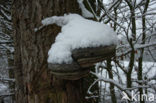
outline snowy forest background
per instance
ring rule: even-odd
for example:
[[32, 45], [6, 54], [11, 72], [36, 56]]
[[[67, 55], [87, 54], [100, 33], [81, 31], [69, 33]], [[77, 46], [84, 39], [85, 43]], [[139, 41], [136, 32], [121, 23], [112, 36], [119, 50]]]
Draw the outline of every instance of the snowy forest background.
[[[152, 93], [156, 95], [156, 34], [156, 0], [89, 0], [84, 0], [86, 8], [94, 15], [94, 20], [103, 23], [107, 24], [113, 28], [117, 32], [119, 39], [119, 43], [116, 50], [116, 56], [110, 60], [105, 61], [101, 63], [97, 63], [95, 67], [95, 71], [89, 75], [94, 75], [98, 78], [92, 78], [95, 80], [90, 86], [87, 92], [88, 92], [87, 99], [94, 99], [95, 103], [114, 103], [129, 102], [121, 100], [122, 96], [122, 91], [128, 94], [132, 89], [135, 93], [146, 94]], [[14, 69], [13, 60], [13, 54], [14, 52], [13, 41], [11, 17], [11, 5], [12, 1], [10, 0], [4, 1], [6, 0], [1, 0], [0, 3], [0, 103], [14, 103], [14, 84], [13, 67]], [[149, 101], [140, 101], [137, 103], [145, 103]], [[154, 101], [149, 103], [156, 103]], [[97, 86], [98, 84], [98, 88], [94, 88]]]

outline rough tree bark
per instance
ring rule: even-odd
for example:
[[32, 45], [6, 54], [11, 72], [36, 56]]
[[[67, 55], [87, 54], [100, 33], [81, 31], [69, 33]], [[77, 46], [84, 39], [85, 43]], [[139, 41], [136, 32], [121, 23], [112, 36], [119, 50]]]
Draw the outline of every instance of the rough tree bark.
[[15, 62], [16, 70], [15, 68], [16, 90], [16, 103], [84, 103], [83, 86], [83, 80], [82, 79], [74, 81], [70, 81], [58, 79], [55, 77], [49, 74], [47, 63], [47, 57], [48, 51], [56, 36], [59, 31], [60, 33], [60, 28], [55, 25], [48, 26], [41, 30], [35, 33], [33, 28], [39, 27], [41, 24], [41, 20], [46, 17], [48, 17], [54, 15], [62, 15], [65, 13], [80, 13], [79, 7], [76, 0], [14, 0], [12, 10], [12, 15], [14, 31], [15, 51]]

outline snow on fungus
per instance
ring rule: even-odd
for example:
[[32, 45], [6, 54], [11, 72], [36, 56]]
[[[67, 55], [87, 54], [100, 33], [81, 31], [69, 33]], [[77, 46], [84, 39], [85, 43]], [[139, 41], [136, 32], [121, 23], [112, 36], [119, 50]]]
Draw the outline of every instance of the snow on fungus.
[[57, 24], [57, 25], [62, 27], [61, 30], [61, 31], [57, 36], [55, 40], [55, 41], [54, 45], [53, 43], [48, 53], [49, 57], [48, 58], [48, 63], [59, 64], [64, 64], [62, 63], [69, 64], [73, 62], [71, 55], [72, 55], [72, 50], [80, 48], [95, 47], [112, 45], [116, 45], [118, 40], [117, 38], [117, 34], [114, 32], [112, 28], [102, 23], [91, 20], [86, 19], [81, 16], [77, 14], [68, 14], [70, 15], [59, 16], [55, 16], [47, 18], [43, 20], [42, 21], [43, 26], [51, 24]]

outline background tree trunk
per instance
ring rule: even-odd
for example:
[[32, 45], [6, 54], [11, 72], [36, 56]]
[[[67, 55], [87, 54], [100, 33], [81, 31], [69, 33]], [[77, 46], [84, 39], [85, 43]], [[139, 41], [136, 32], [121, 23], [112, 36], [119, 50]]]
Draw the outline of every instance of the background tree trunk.
[[40, 26], [41, 24], [41, 20], [46, 17], [48, 17], [54, 15], [62, 15], [65, 13], [80, 13], [79, 7], [77, 3], [77, 0], [14, 0], [12, 10], [13, 25], [14, 29], [15, 52], [15, 62], [16, 70], [15, 68], [16, 90], [16, 103], [84, 103], [84, 97], [83, 85], [82, 87], [83, 80], [71, 81], [64, 80], [58, 79], [51, 75], [49, 73], [47, 66], [47, 55], [52, 43], [54, 42], [56, 35], [60, 32], [60, 28], [55, 25], [48, 26], [40, 31], [35, 33], [34, 30], [35, 28]]

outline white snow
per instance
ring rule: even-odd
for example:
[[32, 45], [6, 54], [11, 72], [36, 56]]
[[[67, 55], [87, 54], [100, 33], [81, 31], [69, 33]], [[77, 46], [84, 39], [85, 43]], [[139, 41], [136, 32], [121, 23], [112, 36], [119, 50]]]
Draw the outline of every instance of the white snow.
[[8, 88], [7, 86], [1, 83], [0, 84], [0, 94], [4, 93]]
[[83, 5], [83, 0], [77, 0], [77, 1], [79, 4], [79, 6], [82, 12], [82, 16], [88, 18], [93, 18], [94, 16], [91, 12], [86, 9], [84, 3]]
[[[143, 72], [142, 70], [143, 74], [143, 78], [145, 75], [147, 78], [151, 78], [155, 77], [156, 73], [156, 64], [155, 62], [151, 62], [145, 61], [143, 63]], [[117, 66], [117, 68], [114, 63], [113, 61], [112, 64], [112, 68], [113, 68], [112, 70], [117, 73], [114, 73], [114, 80], [120, 82], [118, 83], [126, 84], [126, 76], [124, 72], [120, 69], [121, 68]], [[129, 61], [120, 61], [120, 64], [127, 70], [129, 63]], [[101, 72], [103, 73], [99, 72], [100, 73], [96, 72], [97, 74], [102, 76], [107, 79], [109, 78], [107, 75], [107, 73], [105, 69]], [[134, 68], [132, 72], [132, 77], [133, 79], [137, 79], [137, 70]], [[99, 69], [98, 66], [100, 64], [96, 64], [96, 70]], [[135, 66], [138, 67], [138, 62], [135, 62]], [[105, 84], [103, 81], [102, 85], [105, 86], [104, 84]], [[133, 86], [135, 86], [137, 85], [133, 83]], [[102, 63], [103, 66], [106, 66], [104, 65], [106, 64]], [[118, 76], [120, 76], [120, 80], [119, 80]], [[107, 88], [109, 88], [109, 85], [107, 85]], [[154, 82], [153, 80], [152, 82]], [[124, 84], [123, 86], [125, 86]]]
[[72, 50], [79, 48], [96, 47], [101, 46], [112, 45], [116, 45], [117, 43], [117, 36], [113, 29], [106, 25], [101, 23], [90, 20], [88, 20], [77, 14], [68, 14], [70, 15], [59, 16], [55, 16], [47, 18], [43, 20], [42, 21], [43, 26], [45, 26], [51, 24], [57, 24], [57, 25], [62, 27], [61, 31], [57, 36], [55, 40], [55, 42], [51, 47], [48, 53], [49, 57], [48, 58], [48, 62], [51, 63], [56, 63], [60, 64], [64, 63], [68, 64], [72, 62], [72, 58], [71, 55]]

